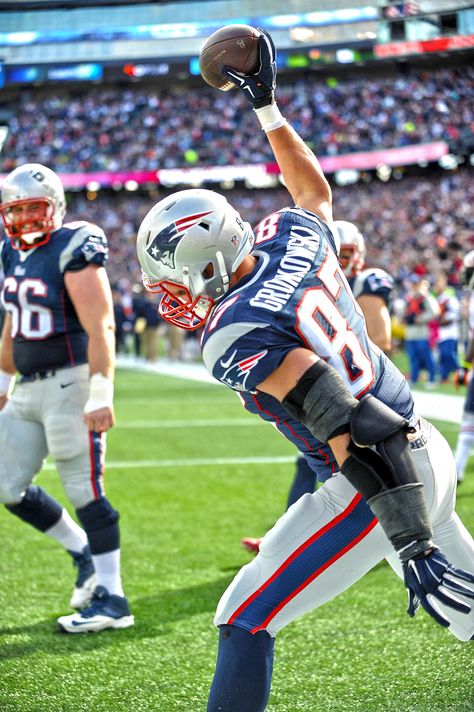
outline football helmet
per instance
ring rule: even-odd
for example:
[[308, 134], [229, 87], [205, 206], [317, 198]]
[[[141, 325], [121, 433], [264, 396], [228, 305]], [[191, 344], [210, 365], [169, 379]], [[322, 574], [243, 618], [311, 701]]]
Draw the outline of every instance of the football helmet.
[[460, 275], [461, 283], [469, 290], [474, 290], [474, 250], [470, 250], [464, 257]]
[[145, 217], [139, 228], [137, 239], [137, 251], [145, 287], [149, 291], [163, 294], [158, 311], [167, 322], [187, 330], [194, 330], [205, 323], [214, 304], [224, 296], [229, 289], [231, 276], [253, 247], [254, 237], [250, 224], [243, 221], [238, 213], [223, 196], [212, 191], [201, 189], [188, 189], [172, 194], [155, 205]]
[[40, 164], [31, 163], [20, 166], [13, 170], [7, 177], [2, 187], [0, 210], [7, 234], [11, 241], [12, 245], [15, 249], [26, 250], [42, 245], [49, 241], [51, 232], [61, 227], [66, 209], [64, 189], [58, 176], [50, 169]]
[[[355, 276], [364, 266], [366, 254], [365, 240], [356, 225], [346, 221], [338, 220], [333, 223], [336, 229], [340, 239], [340, 250], [339, 259], [345, 275], [349, 278]], [[350, 252], [350, 256], [345, 258], [341, 254], [342, 251]]]

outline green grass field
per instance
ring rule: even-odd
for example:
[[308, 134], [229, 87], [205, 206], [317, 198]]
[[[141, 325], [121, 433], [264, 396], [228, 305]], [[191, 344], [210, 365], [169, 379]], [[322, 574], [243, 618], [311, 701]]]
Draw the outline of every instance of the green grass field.
[[[2, 554], [0, 561], [0, 710], [29, 712], [204, 711], [214, 666], [217, 636], [211, 621], [218, 599], [240, 566], [250, 560], [239, 544], [241, 536], [263, 534], [283, 511], [293, 472], [293, 449], [276, 431], [244, 412], [234, 394], [220, 386], [123, 371], [117, 375], [117, 427], [109, 434], [106, 492], [121, 514], [124, 584], [137, 623], [132, 629], [66, 637], [55, 632], [55, 617], [67, 612], [74, 576], [69, 557], [52, 541], [29, 528], [4, 511], [0, 511]], [[460, 643], [421, 612], [413, 621], [405, 614], [406, 596], [404, 588], [385, 563], [380, 565], [345, 594], [284, 630], [277, 639], [270, 712], [467, 712], [474, 710], [474, 646]], [[470, 531], [474, 532], [474, 466], [459, 491], [457, 509]], [[55, 471], [48, 465], [36, 481], [65, 502]], [[452, 444], [456, 438], [456, 428], [451, 425], [444, 430]], [[274, 458], [271, 462], [247, 462], [243, 459]]]

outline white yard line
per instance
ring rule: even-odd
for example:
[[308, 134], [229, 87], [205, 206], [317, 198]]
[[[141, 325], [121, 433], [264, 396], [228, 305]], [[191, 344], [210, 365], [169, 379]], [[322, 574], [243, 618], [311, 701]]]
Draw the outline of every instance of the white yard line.
[[[294, 463], [296, 455], [290, 455], [288, 456], [249, 457], [221, 458], [202, 458], [180, 459], [164, 460], [106, 461], [106, 470], [114, 469], [157, 468], [173, 467], [174, 468], [185, 467], [208, 466], [224, 465], [227, 466], [235, 466], [261, 464], [277, 464]], [[47, 463], [42, 470], [55, 470], [54, 463]]]
[[142, 420], [117, 422], [113, 429], [173, 429], [184, 428], [191, 429], [197, 427], [249, 427], [261, 426], [267, 424], [263, 420], [250, 417], [244, 418], [210, 419], [174, 420], [149, 420], [151, 421]]

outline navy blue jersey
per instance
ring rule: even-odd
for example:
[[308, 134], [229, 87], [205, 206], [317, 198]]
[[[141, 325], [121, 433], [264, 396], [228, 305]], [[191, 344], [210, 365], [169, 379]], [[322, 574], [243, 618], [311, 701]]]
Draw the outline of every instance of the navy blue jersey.
[[391, 294], [394, 287], [394, 280], [385, 270], [377, 268], [368, 268], [363, 270], [355, 276], [349, 279], [349, 284], [356, 299], [360, 296], [366, 295], [379, 297], [384, 300], [385, 304], [389, 306]]
[[239, 393], [246, 408], [274, 424], [306, 457], [323, 482], [336, 468], [333, 454], [326, 444], [321, 443], [301, 424], [291, 418], [277, 399], [258, 391], [257, 386], [278, 367], [289, 352], [297, 347], [310, 349], [336, 369], [356, 398], [371, 393], [408, 419], [413, 416], [413, 401], [407, 383], [401, 374], [378, 348], [368, 338], [363, 315], [338, 264], [334, 237], [329, 227], [314, 214], [298, 208], [288, 208], [269, 216], [257, 227], [254, 254], [258, 261], [254, 271], [237, 284], [213, 310], [207, 322], [202, 339], [203, 360], [208, 370], [213, 376]]
[[13, 346], [13, 356], [16, 368], [23, 376], [37, 371], [77, 365], [87, 362], [87, 335], [80, 323], [64, 284], [64, 273], [68, 271], [78, 271], [90, 264], [105, 265], [108, 257], [107, 241], [103, 232], [98, 226], [85, 222], [68, 223], [52, 233], [50, 241], [42, 246], [25, 251], [13, 249], [9, 240], [5, 240], [0, 249], [0, 267], [5, 275], [2, 293], [2, 302], [11, 315]]

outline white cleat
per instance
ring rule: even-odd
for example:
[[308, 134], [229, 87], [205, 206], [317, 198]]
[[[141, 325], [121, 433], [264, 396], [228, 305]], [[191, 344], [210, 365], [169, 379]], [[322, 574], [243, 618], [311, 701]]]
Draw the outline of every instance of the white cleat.
[[102, 586], [98, 586], [95, 590], [92, 599], [91, 605], [83, 610], [76, 613], [58, 618], [58, 626], [60, 631], [66, 633], [74, 633], [97, 632], [110, 628], [126, 628], [134, 625], [134, 617], [130, 612], [127, 599], [124, 597], [109, 594], [107, 590]]

